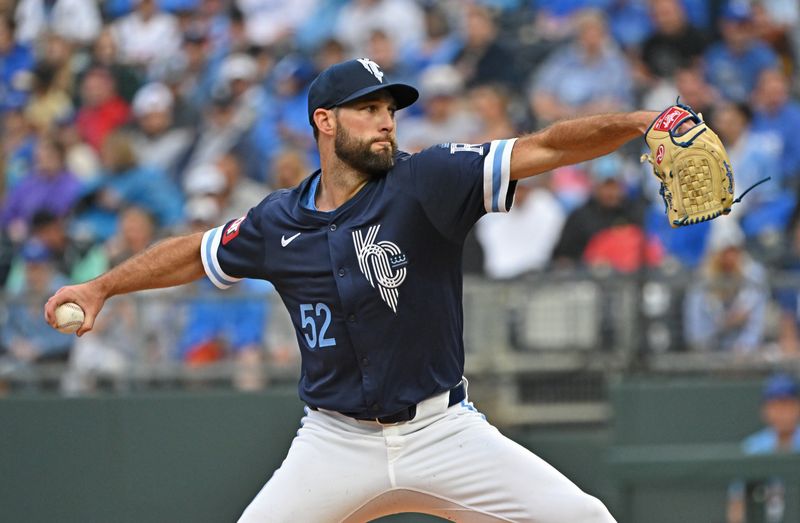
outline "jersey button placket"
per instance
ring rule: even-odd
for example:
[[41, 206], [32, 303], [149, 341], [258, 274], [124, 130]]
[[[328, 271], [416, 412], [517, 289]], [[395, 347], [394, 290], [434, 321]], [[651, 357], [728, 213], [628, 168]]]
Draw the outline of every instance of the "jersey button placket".
[[333, 232], [334, 231], [336, 231], [337, 227], [337, 225], [336, 224], [332, 224], [329, 226], [329, 230]]
[[337, 273], [339, 277], [344, 277], [346, 273], [346, 270], [343, 268], [339, 268]]

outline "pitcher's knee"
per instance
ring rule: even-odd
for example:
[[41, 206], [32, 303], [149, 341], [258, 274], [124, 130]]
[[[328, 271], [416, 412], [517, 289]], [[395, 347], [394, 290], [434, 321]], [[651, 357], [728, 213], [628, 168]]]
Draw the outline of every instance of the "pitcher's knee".
[[[555, 502], [547, 506], [542, 506], [540, 499], [537, 504], [530, 507], [529, 517], [518, 520], [528, 523], [617, 523], [601, 500], [575, 489], [571, 494], [556, 498]], [[510, 519], [517, 521], [518, 519], [511, 517]]]
[[616, 521], [602, 502], [598, 499], [587, 494], [583, 497], [580, 509], [575, 514], [575, 519], [570, 520], [575, 523], [616, 523]]

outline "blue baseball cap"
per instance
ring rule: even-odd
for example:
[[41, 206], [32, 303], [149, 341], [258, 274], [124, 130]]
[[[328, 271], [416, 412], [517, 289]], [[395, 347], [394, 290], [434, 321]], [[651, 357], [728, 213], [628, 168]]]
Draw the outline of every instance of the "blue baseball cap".
[[308, 101], [308, 111], [309, 123], [313, 124], [313, 114], [317, 108], [330, 109], [350, 102], [374, 92], [385, 89], [391, 93], [397, 105], [398, 110], [409, 106], [417, 100], [419, 96], [417, 89], [409, 85], [400, 83], [388, 83], [379, 65], [368, 58], [359, 58], [333, 65], [322, 71], [312, 83], [309, 90]]
[[21, 252], [21, 256], [24, 261], [28, 263], [43, 263], [51, 261], [51, 254], [48, 248], [44, 244], [37, 240], [30, 240], [23, 245]]
[[791, 376], [787, 374], [776, 374], [768, 379], [764, 385], [762, 393], [762, 400], [767, 401], [777, 399], [783, 399], [800, 398], [800, 388], [796, 380]]
[[725, 20], [742, 23], [751, 20], [752, 16], [752, 12], [749, 4], [741, 1], [731, 1], [723, 10], [720, 17]]

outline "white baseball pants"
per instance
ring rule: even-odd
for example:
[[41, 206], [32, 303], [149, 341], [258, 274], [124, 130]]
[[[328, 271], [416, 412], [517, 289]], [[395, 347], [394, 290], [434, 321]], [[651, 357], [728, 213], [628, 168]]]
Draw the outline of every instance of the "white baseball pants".
[[613, 523], [614, 519], [599, 500], [585, 493], [554, 468], [526, 449], [502, 435], [467, 400], [448, 408], [448, 392], [420, 402], [413, 421], [392, 425], [356, 420], [332, 411], [306, 409], [306, 415], [283, 463], [244, 511], [239, 523], [281, 523], [366, 522], [382, 516], [405, 512], [428, 513], [456, 522]]

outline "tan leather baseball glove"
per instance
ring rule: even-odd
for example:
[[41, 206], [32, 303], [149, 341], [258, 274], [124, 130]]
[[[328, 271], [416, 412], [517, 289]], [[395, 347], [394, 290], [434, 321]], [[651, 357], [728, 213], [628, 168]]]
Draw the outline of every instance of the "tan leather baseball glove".
[[[642, 159], [650, 162], [654, 172], [661, 182], [660, 194], [664, 200], [670, 225], [674, 228], [706, 221], [729, 213], [734, 202], [734, 178], [729, 158], [719, 138], [704, 122], [701, 115], [696, 113], [687, 105], [677, 103], [658, 115], [645, 134], [645, 140], [651, 151], [651, 155], [643, 155]], [[686, 131], [684, 124], [694, 125]]]

